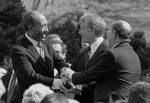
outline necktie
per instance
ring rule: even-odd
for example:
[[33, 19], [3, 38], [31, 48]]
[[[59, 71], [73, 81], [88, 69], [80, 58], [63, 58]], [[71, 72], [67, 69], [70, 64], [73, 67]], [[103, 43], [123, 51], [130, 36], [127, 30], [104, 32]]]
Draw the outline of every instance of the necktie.
[[86, 66], [90, 58], [91, 50], [90, 46], [88, 46], [87, 50], [86, 48], [85, 57], [85, 66]]
[[91, 48], [92, 47], [88, 46], [88, 61], [91, 57]]
[[44, 51], [42, 47], [42, 43], [40, 42], [38, 42], [39, 51], [38, 51], [42, 58], [44, 59]]

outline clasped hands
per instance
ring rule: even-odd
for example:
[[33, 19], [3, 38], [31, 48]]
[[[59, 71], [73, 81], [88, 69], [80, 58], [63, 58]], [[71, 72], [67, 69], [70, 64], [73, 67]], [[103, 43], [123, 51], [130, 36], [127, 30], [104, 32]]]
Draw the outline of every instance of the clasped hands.
[[79, 94], [81, 91], [78, 89], [76, 87], [72, 82], [72, 77], [73, 73], [76, 73], [74, 71], [69, 68], [63, 67], [61, 70], [60, 79], [61, 77], [62, 85], [60, 86], [60, 90], [65, 93], [68, 93]]

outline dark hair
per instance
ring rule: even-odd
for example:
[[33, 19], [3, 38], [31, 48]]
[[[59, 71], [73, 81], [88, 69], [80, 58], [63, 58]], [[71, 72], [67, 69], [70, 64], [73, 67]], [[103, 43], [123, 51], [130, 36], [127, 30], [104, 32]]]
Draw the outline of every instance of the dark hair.
[[135, 31], [133, 35], [134, 38], [142, 38], [144, 35], [145, 37], [145, 35], [144, 31]]
[[145, 48], [147, 44], [146, 45], [145, 33], [142, 31], [136, 31], [136, 33], [135, 31], [131, 40], [131, 44], [133, 47], [135, 49], [140, 47]]
[[35, 24], [35, 20], [33, 16], [35, 14], [32, 12], [25, 12], [22, 16], [22, 24], [25, 31], [28, 31], [29, 30], [29, 26], [34, 26]]

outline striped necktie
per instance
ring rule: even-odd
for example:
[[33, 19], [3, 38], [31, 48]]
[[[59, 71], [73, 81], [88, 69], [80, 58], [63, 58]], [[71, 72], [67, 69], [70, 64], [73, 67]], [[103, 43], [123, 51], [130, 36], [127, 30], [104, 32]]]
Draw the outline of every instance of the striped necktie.
[[37, 46], [39, 47], [39, 51], [38, 51], [42, 58], [44, 59], [44, 51], [42, 47], [42, 43], [40, 42], [39, 41]]

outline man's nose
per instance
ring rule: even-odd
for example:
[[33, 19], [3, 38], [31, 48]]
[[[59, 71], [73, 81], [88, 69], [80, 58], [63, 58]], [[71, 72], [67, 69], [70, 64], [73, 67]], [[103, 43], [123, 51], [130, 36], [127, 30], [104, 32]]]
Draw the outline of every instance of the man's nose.
[[42, 33], [47, 34], [49, 31], [48, 27], [44, 27], [43, 29], [42, 27]]
[[49, 31], [49, 30], [48, 26], [45, 26], [44, 29], [44, 31]]

